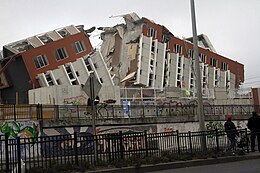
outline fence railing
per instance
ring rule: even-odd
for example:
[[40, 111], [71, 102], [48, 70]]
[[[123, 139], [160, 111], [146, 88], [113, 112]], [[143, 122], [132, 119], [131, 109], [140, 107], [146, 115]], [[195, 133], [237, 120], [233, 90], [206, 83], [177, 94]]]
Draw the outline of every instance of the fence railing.
[[[76, 119], [87, 118], [91, 118], [91, 107], [84, 105], [39, 105], [0, 105], [0, 120], [21, 120], [28, 119], [32, 120], [49, 119], [61, 119], [72, 118]], [[129, 106], [117, 105], [112, 105], [98, 104], [95, 109], [97, 119], [125, 118], [152, 117], [182, 116], [192, 116], [196, 115], [197, 111], [197, 105], [183, 105], [179, 104], [173, 105], [169, 104], [163, 105], [133, 105]], [[252, 111], [259, 110], [259, 105], [204, 105], [204, 112], [205, 116], [218, 116], [230, 114], [239, 116], [250, 115]]]
[[[8, 139], [8, 134], [1, 136], [0, 170], [4, 170], [7, 172], [15, 172], [28, 171], [34, 169], [43, 169], [51, 167], [53, 165], [66, 165], [67, 163], [78, 165], [86, 164], [93, 165], [98, 161], [109, 164], [118, 160], [126, 160], [132, 157], [139, 158], [149, 157], [150, 156], [159, 157], [166, 152], [175, 155], [179, 155], [185, 153], [191, 154], [205, 152], [205, 148], [202, 148], [201, 140], [203, 137], [206, 141], [206, 151], [225, 152], [228, 147], [229, 143], [225, 132], [217, 130], [198, 132], [180, 132], [176, 131], [164, 133], [147, 133], [147, 131], [135, 133], [129, 132], [123, 132], [106, 134], [92, 135], [88, 133], [77, 133], [65, 135], [51, 136], [45, 136], [34, 138], [24, 138]], [[249, 139], [247, 129], [242, 129], [238, 131], [245, 139]], [[237, 149], [242, 149], [248, 152], [248, 140], [246, 140], [246, 144], [241, 148], [234, 148]], [[94, 152], [94, 148], [96, 148], [97, 152]]]

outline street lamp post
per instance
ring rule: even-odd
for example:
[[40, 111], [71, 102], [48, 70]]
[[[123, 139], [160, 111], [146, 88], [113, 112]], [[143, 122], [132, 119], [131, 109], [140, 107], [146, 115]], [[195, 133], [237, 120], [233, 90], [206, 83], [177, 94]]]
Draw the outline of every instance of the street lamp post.
[[[198, 49], [198, 40], [197, 35], [196, 24], [195, 9], [194, 0], [190, 0], [191, 6], [191, 14], [192, 22], [193, 40], [193, 44], [194, 54], [193, 54], [195, 61], [196, 82], [197, 94], [198, 110], [199, 128], [200, 131], [205, 131], [205, 126], [204, 113], [202, 95], [201, 80], [201, 76], [199, 60]], [[206, 148], [206, 141], [205, 136], [203, 136], [201, 141], [202, 149], [205, 150]]]

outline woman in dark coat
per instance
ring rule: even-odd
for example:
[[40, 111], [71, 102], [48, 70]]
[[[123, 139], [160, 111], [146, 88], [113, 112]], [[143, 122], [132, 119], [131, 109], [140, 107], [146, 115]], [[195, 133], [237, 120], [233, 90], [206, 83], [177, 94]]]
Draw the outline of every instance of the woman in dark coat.
[[230, 144], [228, 147], [228, 150], [235, 150], [236, 138], [236, 136], [240, 136], [239, 135], [234, 123], [233, 123], [231, 119], [233, 118], [231, 117], [233, 116], [229, 115], [227, 116], [227, 120], [224, 125], [227, 136], [229, 140]]

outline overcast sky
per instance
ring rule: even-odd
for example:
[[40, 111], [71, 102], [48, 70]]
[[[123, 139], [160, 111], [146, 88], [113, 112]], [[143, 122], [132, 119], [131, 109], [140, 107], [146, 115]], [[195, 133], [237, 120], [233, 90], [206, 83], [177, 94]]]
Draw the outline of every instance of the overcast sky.
[[[98, 27], [103, 26], [112, 26], [116, 24], [124, 22], [122, 18], [109, 18], [109, 17], [128, 13], [135, 12], [141, 17], [145, 17], [167, 27], [173, 34], [180, 37], [188, 37], [192, 36], [191, 18], [190, 9], [190, 0], [90, 0], [0, 0], [0, 42], [1, 50], [3, 45], [38, 34], [72, 24], [77, 25], [84, 24], [86, 29], [94, 26]], [[260, 0], [195, 0], [197, 28], [197, 33], [207, 35], [218, 53], [241, 63], [245, 65], [245, 83], [244, 87], [260, 86], [260, 60], [259, 55], [260, 47], [258, 43], [260, 40]], [[97, 39], [94, 39], [94, 45], [98, 44]], [[95, 35], [99, 33], [92, 33]]]

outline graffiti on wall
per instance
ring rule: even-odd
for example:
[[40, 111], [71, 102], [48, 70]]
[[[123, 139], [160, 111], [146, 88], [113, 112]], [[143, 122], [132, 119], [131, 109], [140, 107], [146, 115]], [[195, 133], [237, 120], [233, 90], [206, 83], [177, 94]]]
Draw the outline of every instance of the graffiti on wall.
[[218, 129], [219, 130], [224, 130], [224, 126], [222, 122], [218, 121], [210, 121], [208, 122], [207, 122], [205, 126], [206, 126], [206, 130], [208, 130], [209, 131]]
[[82, 105], [86, 104], [87, 98], [85, 96], [81, 95], [78, 96], [66, 98], [64, 98], [64, 104], [81, 105]]
[[[120, 131], [122, 132], [123, 138], [123, 149], [126, 151], [136, 150], [145, 148], [144, 137], [143, 133], [145, 130], [149, 134], [153, 134], [157, 133], [157, 125], [142, 125], [140, 126], [131, 126], [127, 127], [123, 126], [119, 127], [109, 127], [101, 126], [103, 127], [98, 127], [96, 131], [100, 138], [98, 141], [98, 150], [103, 151], [109, 151], [107, 150], [113, 151], [119, 149], [117, 148], [113, 148], [118, 145], [118, 141], [117, 137]], [[158, 140], [151, 138], [154, 140], [150, 140], [150, 137], [148, 141], [148, 146], [158, 147]], [[111, 138], [112, 136], [112, 140], [106, 140], [108, 139], [106, 135], [108, 135], [109, 133]], [[130, 135], [134, 133], [136, 134], [134, 135]]]
[[14, 139], [18, 137], [25, 138], [31, 138], [32, 140], [39, 136], [40, 132], [40, 128], [38, 123], [34, 122], [35, 121], [19, 122], [14, 121], [12, 122], [3, 122], [0, 126], [0, 130], [1, 134], [7, 134], [8, 138], [12, 138]]
[[[20, 145], [21, 159], [24, 160], [26, 156], [31, 155], [37, 155], [37, 148], [39, 149], [40, 147], [33, 147], [38, 144], [36, 143], [37, 139], [40, 135], [40, 124], [39, 122], [31, 121], [26, 121], [20, 122], [15, 121], [11, 122], [2, 122], [0, 125], [0, 133], [1, 139], [4, 138], [3, 135], [7, 135], [8, 139], [15, 139], [20, 136], [20, 142], [23, 143], [28, 143], [29, 141], [29, 145]], [[16, 155], [12, 153], [16, 150], [9, 150], [9, 155], [11, 159], [17, 159]], [[1, 140], [0, 146], [5, 149], [5, 141]], [[31, 150], [36, 150], [33, 153], [29, 153], [29, 151], [33, 151]], [[5, 155], [0, 155], [1, 158], [5, 158]]]

